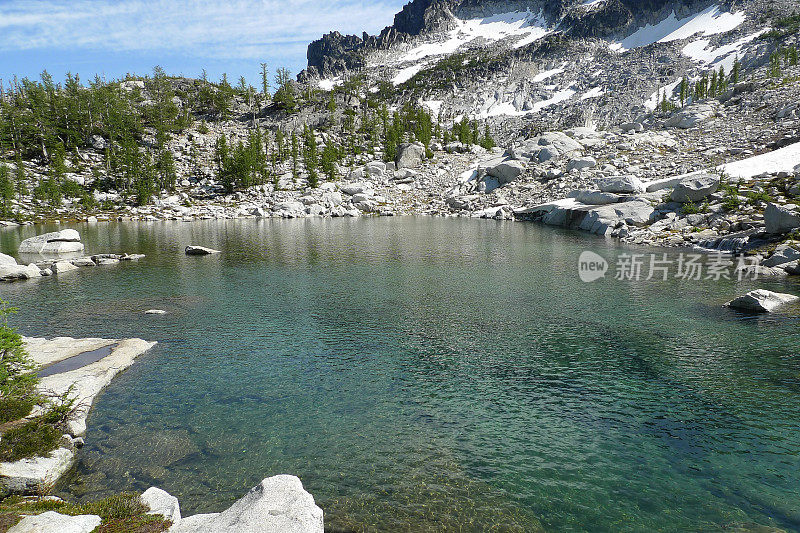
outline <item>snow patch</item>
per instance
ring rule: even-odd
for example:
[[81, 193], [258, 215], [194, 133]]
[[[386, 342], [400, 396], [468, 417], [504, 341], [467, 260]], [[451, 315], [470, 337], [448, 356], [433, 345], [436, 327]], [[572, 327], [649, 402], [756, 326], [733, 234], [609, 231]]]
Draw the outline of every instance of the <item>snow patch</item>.
[[560, 73], [564, 73], [564, 69], [562, 65], [562, 67], [549, 70], [541, 72], [535, 75], [532, 79], [533, 82], [540, 82], [548, 78]]
[[338, 77], [335, 78], [323, 79], [318, 82], [318, 87], [322, 90], [327, 91], [331, 91], [336, 87], [343, 84], [343, 80]]
[[616, 51], [623, 52], [658, 42], [662, 43], [689, 38], [698, 33], [707, 36], [728, 32], [736, 28], [746, 20], [745, 12], [741, 11], [734, 13], [722, 11], [719, 5], [714, 5], [701, 12], [683, 19], [677, 19], [674, 11], [667, 18], [655, 25], [646, 25], [621, 41], [611, 44], [610, 48]]
[[393, 85], [399, 85], [409, 80], [420, 71], [427, 66], [427, 63], [423, 62], [405, 68], [400, 70], [392, 79]]
[[730, 163], [716, 167], [728, 175], [734, 178], [744, 179], [753, 177], [762, 173], [792, 172], [794, 168], [800, 161], [800, 143], [796, 143], [786, 147], [764, 154], [739, 161]]
[[682, 79], [678, 79], [678, 80], [668, 85], [661, 87], [655, 92], [653, 93], [648, 101], [644, 103], [646, 108], [652, 111], [656, 109], [661, 102], [665, 93], [666, 93], [668, 100], [673, 95], [675, 90], [680, 84]]
[[434, 117], [438, 116], [440, 112], [441, 108], [444, 102], [440, 100], [427, 100], [421, 102], [423, 106], [428, 108], [428, 109]]
[[709, 64], [718, 64], [724, 66], [727, 73], [732, 69], [736, 54], [742, 55], [741, 51], [744, 46], [770, 30], [767, 29], [762, 29], [762, 30], [738, 40], [733, 43], [715, 48], [708, 48], [710, 41], [706, 39], [700, 39], [686, 45], [682, 50], [683, 54], [698, 62]]
[[529, 11], [517, 11], [498, 14], [489, 17], [461, 20], [457, 20], [457, 27], [450, 31], [444, 41], [425, 43], [411, 49], [401, 57], [399, 61], [417, 61], [433, 55], [452, 54], [462, 46], [480, 37], [489, 42], [494, 42], [511, 37], [517, 37], [521, 39], [515, 43], [515, 47], [525, 46], [547, 35], [551, 31], [546, 28], [547, 23], [542, 12], [535, 14]]
[[602, 96], [606, 91], [601, 87], [594, 87], [585, 93], [581, 96], [581, 100], [585, 100], [594, 98]]

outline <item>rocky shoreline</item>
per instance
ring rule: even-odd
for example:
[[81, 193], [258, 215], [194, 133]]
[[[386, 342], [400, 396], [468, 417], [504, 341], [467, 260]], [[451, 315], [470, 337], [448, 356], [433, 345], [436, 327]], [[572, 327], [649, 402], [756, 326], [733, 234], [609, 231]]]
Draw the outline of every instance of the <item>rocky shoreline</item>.
[[[39, 366], [40, 381], [37, 387], [40, 394], [74, 399], [76, 407], [67, 424], [67, 430], [59, 447], [44, 457], [32, 457], [9, 463], [0, 463], [0, 494], [3, 498], [13, 495], [48, 498], [52, 501], [61, 501], [46, 494], [72, 468], [86, 432], [86, 421], [95, 399], [117, 374], [131, 366], [139, 356], [150, 350], [157, 343], [136, 339], [114, 339], [57, 337], [52, 339], [38, 338], [24, 338], [24, 344], [33, 361]], [[301, 482], [296, 476], [280, 475], [265, 479], [229, 508], [221, 513], [203, 514], [182, 518], [178, 499], [153, 486], [141, 495], [140, 499], [151, 515], [159, 515], [171, 523], [170, 533], [199, 533], [207, 531], [237, 533], [248, 531], [292, 533], [323, 533], [323, 511], [315, 504], [313, 496], [304, 490]], [[101, 517], [94, 515], [71, 516], [54, 511], [23, 516], [18, 523], [9, 529], [9, 533], [61, 533], [68, 531], [75, 533], [89, 533], [101, 524]]]
[[[132, 365], [137, 357], [150, 350], [157, 343], [136, 339], [76, 339], [68, 337], [58, 337], [53, 339], [35, 338], [24, 338], [25, 346], [33, 361], [45, 371], [53, 365], [66, 362], [86, 353], [108, 348], [108, 354], [98, 360], [73, 368], [65, 366], [64, 371], [42, 377], [37, 387], [39, 392], [49, 397], [65, 397], [75, 400], [76, 409], [67, 424], [67, 430], [62, 439], [62, 445], [48, 456], [24, 459], [10, 463], [0, 463], [0, 494], [39, 494], [51, 487], [73, 466], [77, 451], [83, 444], [83, 438], [86, 432], [86, 420], [95, 399], [117, 374]], [[36, 411], [29, 416], [37, 416]]]

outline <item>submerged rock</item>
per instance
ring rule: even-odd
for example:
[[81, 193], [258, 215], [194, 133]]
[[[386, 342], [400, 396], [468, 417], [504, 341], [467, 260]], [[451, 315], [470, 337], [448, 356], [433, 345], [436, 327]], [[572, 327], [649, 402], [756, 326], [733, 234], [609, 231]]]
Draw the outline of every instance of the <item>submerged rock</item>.
[[185, 518], [169, 529], [171, 533], [323, 533], [323, 512], [315, 503], [312, 495], [305, 491], [299, 478], [289, 475], [279, 475], [265, 479], [229, 508], [221, 513], [197, 515]]
[[798, 300], [798, 297], [790, 294], [777, 293], [762, 289], [758, 289], [750, 292], [729, 302], [725, 305], [732, 308], [746, 311], [759, 312], [771, 312], [784, 305]]

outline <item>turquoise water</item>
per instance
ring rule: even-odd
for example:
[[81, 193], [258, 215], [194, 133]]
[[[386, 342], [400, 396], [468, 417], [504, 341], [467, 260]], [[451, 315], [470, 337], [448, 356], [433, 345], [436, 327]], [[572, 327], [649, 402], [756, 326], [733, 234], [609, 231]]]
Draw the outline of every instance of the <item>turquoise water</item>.
[[[330, 531], [713, 531], [764, 526], [800, 531], [800, 308], [775, 316], [749, 317], [721, 307], [724, 302], [757, 286], [800, 295], [800, 285], [792, 281], [601, 281], [586, 285], [577, 280], [577, 257], [588, 248], [609, 259], [627, 250], [596, 238], [528, 224], [456, 219], [401, 218], [358, 220], [244, 221], [79, 225], [89, 252], [141, 252], [146, 260], [0, 287], [0, 295], [23, 309], [16, 321], [24, 334], [147, 338], [161, 343], [112, 383], [95, 405], [76, 474], [63, 491], [81, 499], [157, 485], [180, 497], [184, 514], [222, 510], [265, 476], [296, 473], [323, 509]], [[33, 227], [0, 232], [0, 251], [11, 252]], [[181, 252], [188, 243], [223, 249], [219, 256], [187, 257]], [[152, 307], [169, 311], [164, 317], [141, 314]]]

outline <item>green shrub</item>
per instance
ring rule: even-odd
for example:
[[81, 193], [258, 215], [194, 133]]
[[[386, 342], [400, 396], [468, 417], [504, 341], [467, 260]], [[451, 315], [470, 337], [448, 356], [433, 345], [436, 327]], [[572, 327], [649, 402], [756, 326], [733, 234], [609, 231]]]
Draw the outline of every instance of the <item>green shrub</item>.
[[20, 426], [12, 428], [3, 434], [0, 443], [0, 461], [11, 462], [29, 457], [46, 455], [57, 448], [62, 437], [62, 432], [39, 419], [34, 419]]
[[0, 424], [21, 419], [28, 415], [31, 411], [35, 403], [32, 399], [12, 398], [0, 398]]
[[767, 203], [772, 201], [771, 196], [765, 191], [760, 193], [752, 192], [747, 193], [747, 204], [755, 206], [762, 202]]
[[688, 201], [682, 205], [682, 209], [683, 213], [687, 215], [700, 213], [700, 209], [693, 201]]

